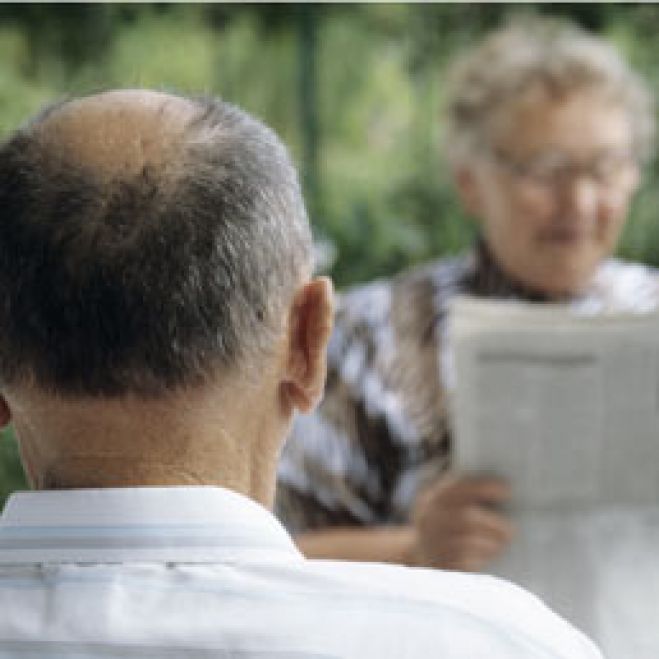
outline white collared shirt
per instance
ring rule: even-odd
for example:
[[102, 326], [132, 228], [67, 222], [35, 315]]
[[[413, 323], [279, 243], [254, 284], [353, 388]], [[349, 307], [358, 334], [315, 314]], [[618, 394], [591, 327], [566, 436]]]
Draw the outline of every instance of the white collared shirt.
[[199, 487], [53, 491], [15, 494], [10, 498], [0, 521], [0, 659], [25, 657], [47, 659], [106, 657], [273, 659], [388, 658], [496, 659], [533, 658], [594, 659], [601, 656], [590, 642], [524, 590], [490, 577], [372, 564], [305, 560], [272, 514], [246, 497], [221, 488]]

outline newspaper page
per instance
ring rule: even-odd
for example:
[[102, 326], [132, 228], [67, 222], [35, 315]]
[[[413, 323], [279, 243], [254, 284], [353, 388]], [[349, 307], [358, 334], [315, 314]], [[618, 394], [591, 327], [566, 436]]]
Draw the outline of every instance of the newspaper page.
[[517, 534], [508, 553], [494, 566], [494, 572], [533, 591], [549, 605], [595, 639], [610, 659], [659, 658], [659, 314], [632, 314], [579, 315], [564, 306], [460, 298], [453, 305], [448, 329], [454, 379], [451, 399], [455, 469], [460, 473], [497, 475], [511, 482], [513, 497], [510, 508]]

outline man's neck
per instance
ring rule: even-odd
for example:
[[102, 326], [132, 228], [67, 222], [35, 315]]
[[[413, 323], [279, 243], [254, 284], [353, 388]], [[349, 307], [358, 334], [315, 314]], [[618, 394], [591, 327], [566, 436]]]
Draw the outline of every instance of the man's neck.
[[35, 483], [37, 489], [91, 489], [137, 487], [210, 486], [219, 486], [238, 492], [258, 501], [267, 507], [271, 507], [275, 486], [274, 469], [244, 469], [240, 471], [234, 468], [226, 469], [220, 464], [216, 470], [207, 465], [200, 469], [198, 463], [188, 466], [163, 464], [152, 461], [131, 461], [130, 463], [120, 460], [80, 457], [78, 458], [65, 458], [39, 474], [39, 482]]
[[276, 462], [280, 444], [286, 428], [285, 419], [278, 418], [275, 410], [261, 403], [259, 416], [252, 411], [258, 407], [246, 394], [239, 400], [228, 401], [224, 391], [215, 391], [209, 387], [174, 395], [169, 399], [145, 400], [132, 398], [65, 400], [41, 394], [22, 397], [15, 406], [14, 422], [29, 478], [36, 489], [54, 489], [189, 485], [219, 485], [244, 494], [270, 507], [274, 491]]

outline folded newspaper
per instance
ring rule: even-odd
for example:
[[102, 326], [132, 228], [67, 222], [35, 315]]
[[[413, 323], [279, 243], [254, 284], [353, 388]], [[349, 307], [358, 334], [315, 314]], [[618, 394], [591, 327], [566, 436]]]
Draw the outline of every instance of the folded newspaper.
[[600, 643], [606, 656], [615, 659], [659, 658], [659, 314], [610, 313], [597, 315], [580, 314], [564, 306], [458, 298], [452, 307], [449, 324], [449, 343], [453, 377], [451, 411], [454, 440], [454, 467], [461, 473], [498, 475], [511, 483], [513, 495], [509, 510], [517, 526], [517, 535], [508, 553], [494, 567], [495, 572], [532, 590]]

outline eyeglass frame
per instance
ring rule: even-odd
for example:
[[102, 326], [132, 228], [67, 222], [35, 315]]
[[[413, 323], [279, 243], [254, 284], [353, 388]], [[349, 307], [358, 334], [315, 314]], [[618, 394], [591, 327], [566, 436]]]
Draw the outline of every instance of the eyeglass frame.
[[[640, 165], [639, 158], [629, 151], [619, 153], [610, 161], [617, 160], [616, 167], [607, 172], [606, 168], [600, 172], [596, 171], [597, 164], [595, 159], [589, 164], [577, 163], [556, 151], [549, 151], [524, 161], [516, 160], [501, 149], [496, 147], [488, 148], [488, 154], [495, 165], [501, 166], [515, 177], [536, 186], [549, 190], [555, 190], [574, 178], [574, 175], [585, 176], [600, 188], [606, 185], [614, 185], [622, 181], [623, 174]], [[548, 168], [549, 174], [545, 175], [534, 174], [530, 165], [533, 161], [540, 162], [543, 157], [557, 154], [561, 156], [557, 160], [560, 164], [552, 170]], [[601, 162], [605, 162], [605, 157], [600, 156]]]

